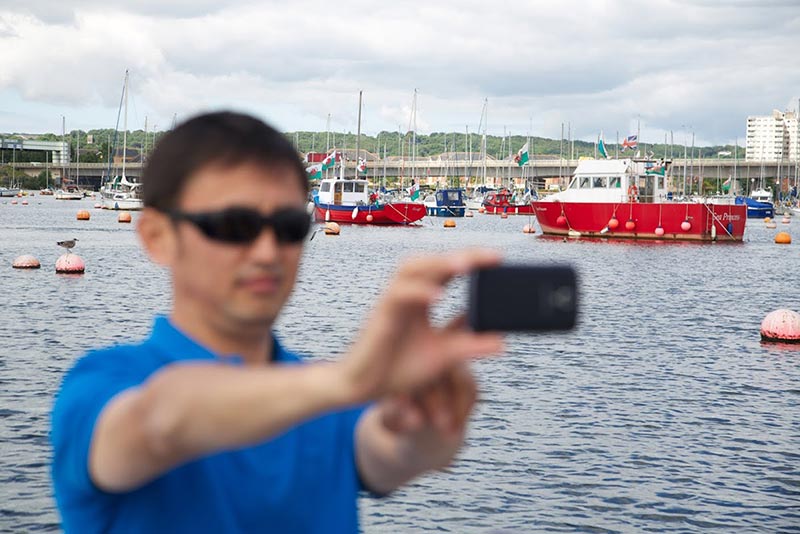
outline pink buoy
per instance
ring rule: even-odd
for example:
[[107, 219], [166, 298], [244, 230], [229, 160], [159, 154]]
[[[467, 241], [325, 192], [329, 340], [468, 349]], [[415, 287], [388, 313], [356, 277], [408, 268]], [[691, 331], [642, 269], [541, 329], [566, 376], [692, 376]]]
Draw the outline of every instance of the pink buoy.
[[655, 235], [659, 237], [663, 236], [665, 233], [665, 231], [662, 226], [659, 225], [655, 230]]
[[472, 212], [473, 211], [467, 210], [464, 217], [471, 218], [474, 216]]
[[612, 216], [607, 225], [610, 230], [616, 230], [619, 226], [619, 220], [614, 216]]
[[28, 200], [24, 199], [21, 201], [21, 205], [27, 206], [29, 204]]
[[13, 261], [12, 267], [16, 269], [36, 269], [40, 268], [40, 262], [34, 256], [30, 255], [21, 255]]
[[800, 314], [791, 310], [785, 309], [779, 309], [768, 314], [761, 323], [761, 328], [760, 332], [762, 341], [775, 342], [800, 343]]
[[634, 220], [633, 219], [629, 219], [625, 224], [625, 228], [630, 231], [635, 229], [636, 228], [636, 224]]
[[56, 263], [56, 273], [77, 274], [85, 273], [85, 264], [81, 257], [72, 253], [66, 253], [59, 257]]
[[535, 229], [534, 225], [533, 225], [527, 224], [529, 225], [524, 225], [523, 229], [523, 233], [529, 234], [533, 234], [535, 233]]
[[18, 201], [16, 199], [12, 199], [14, 200], [11, 200], [11, 204], [14, 205], [18, 204]]
[[565, 216], [563, 215], [559, 215], [556, 220], [556, 224], [560, 226], [563, 226], [567, 224], [567, 220]]
[[506, 212], [502, 212], [504, 213], [501, 213], [500, 218], [502, 219], [506, 219], [508, 218], [508, 214]]
[[681, 229], [684, 231], [689, 231], [691, 228], [692, 227], [690, 222], [687, 220], [686, 220], [681, 223]]
[[366, 221], [369, 222], [373, 222], [374, 218], [375, 217], [371, 214], [368, 214], [366, 217]]
[[99, 203], [95, 203], [94, 206], [95, 209], [101, 209], [102, 207], [103, 206]]
[[784, 217], [781, 222], [783, 223], [781, 224], [789, 224], [791, 221], [792, 220], [788, 217]]

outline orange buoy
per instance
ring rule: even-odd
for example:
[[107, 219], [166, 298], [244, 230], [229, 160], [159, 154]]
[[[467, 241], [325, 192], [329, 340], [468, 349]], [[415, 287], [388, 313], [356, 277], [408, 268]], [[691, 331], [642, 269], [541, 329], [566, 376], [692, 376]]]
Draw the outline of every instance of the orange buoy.
[[464, 217], [471, 218], [474, 216], [471, 210], [467, 210]]
[[661, 237], [665, 234], [665, 231], [662, 226], [658, 225], [660, 226], [656, 227], [655, 232], [656, 236]]
[[12, 267], [16, 269], [36, 269], [40, 268], [40, 262], [34, 256], [30, 255], [22, 255], [14, 259]]
[[533, 234], [535, 233], [535, 229], [534, 225], [530, 224], [523, 226], [523, 233], [529, 234]]
[[686, 220], [681, 223], [681, 229], [684, 231], [688, 231], [690, 230], [692, 226], [690, 221]]
[[791, 244], [791, 235], [787, 232], [778, 232], [774, 238], [774, 242], [777, 244]]
[[366, 221], [369, 222], [373, 222], [374, 218], [375, 217], [371, 214], [368, 214], [366, 217]]
[[765, 217], [764, 220], [765, 223], [770, 223], [772, 219], [769, 217]]
[[334, 222], [327, 222], [324, 227], [324, 231], [325, 235], [340, 235], [340, 227], [338, 223]]
[[506, 219], [508, 218], [508, 214], [506, 212], [502, 212], [500, 216], [501, 219]]
[[454, 220], [452, 219], [446, 219], [443, 224], [444, 228], [455, 228], [456, 226], [456, 224]]
[[121, 211], [118, 216], [118, 222], [121, 223], [129, 223], [132, 221], [132, 217], [130, 212], [125, 211]]
[[614, 216], [612, 216], [612, 217], [607, 224], [607, 226], [610, 230], [614, 230], [618, 228], [619, 226], [619, 220]]
[[55, 268], [57, 273], [78, 274], [84, 273], [85, 269], [85, 262], [77, 255], [69, 252], [64, 254], [57, 259]]
[[760, 333], [762, 341], [773, 342], [800, 343], [800, 314], [788, 309], [779, 309], [768, 314], [761, 323]]
[[86, 210], [80, 210], [77, 212], [76, 219], [79, 220], [90, 220], [90, 212]]
[[632, 219], [630, 219], [626, 221], [625, 226], [626, 230], [632, 231], [633, 230], [636, 228], [636, 224], [634, 220]]
[[483, 206], [480, 206], [478, 210], [479, 213], [481, 214], [485, 213], [486, 210], [485, 209]]

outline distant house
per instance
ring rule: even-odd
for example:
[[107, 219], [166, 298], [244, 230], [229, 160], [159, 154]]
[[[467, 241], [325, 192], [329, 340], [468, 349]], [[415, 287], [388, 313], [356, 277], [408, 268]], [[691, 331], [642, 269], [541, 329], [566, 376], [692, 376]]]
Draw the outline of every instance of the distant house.
[[[125, 159], [126, 163], [142, 163], [142, 156], [139, 148], [128, 147], [125, 151]], [[116, 148], [113, 154], [113, 163], [116, 165], [122, 163], [123, 159], [123, 148]]]

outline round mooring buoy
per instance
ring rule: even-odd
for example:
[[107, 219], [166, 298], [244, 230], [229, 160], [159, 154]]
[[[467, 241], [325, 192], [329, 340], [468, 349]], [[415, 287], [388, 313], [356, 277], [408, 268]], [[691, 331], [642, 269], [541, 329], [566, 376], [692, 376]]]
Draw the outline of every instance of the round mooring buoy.
[[38, 259], [31, 255], [22, 255], [16, 258], [15, 258], [11, 266], [16, 269], [40, 269], [40, 263]]
[[791, 219], [787, 216], [786, 216], [782, 218], [782, 224], [789, 224], [791, 223]]
[[611, 230], [616, 230], [619, 226], [619, 220], [614, 216], [612, 216], [612, 217], [607, 224], [607, 227]]
[[340, 227], [338, 223], [334, 222], [327, 222], [324, 227], [324, 231], [325, 235], [340, 235]]
[[70, 252], [64, 254], [57, 259], [55, 268], [57, 273], [74, 274], [80, 274], [85, 272], [85, 264], [81, 257]]
[[665, 232], [664, 228], [663, 227], [659, 225], [655, 230], [655, 235], [659, 237], [660, 237], [664, 236]]
[[454, 220], [452, 219], [446, 219], [443, 224], [444, 228], [455, 228], [456, 226], [456, 224]]
[[681, 228], [683, 231], [687, 231], [691, 230], [692, 226], [690, 221], [688, 220], [686, 220], [681, 223]]
[[77, 212], [76, 219], [79, 220], [90, 220], [91, 215], [89, 211], [85, 210], [80, 210]]
[[95, 209], [101, 209], [102, 207], [103, 206], [99, 203], [95, 203], [94, 206]]
[[372, 214], [368, 214], [366, 217], [366, 221], [372, 223], [374, 219], [374, 216]]
[[119, 213], [118, 218], [118, 222], [121, 223], [129, 223], [132, 221], [132, 217], [130, 213], [131, 212], [123, 211]]
[[500, 218], [502, 219], [506, 219], [508, 218], [508, 214], [506, 212], [502, 212], [504, 213], [501, 213]]
[[535, 229], [534, 225], [530, 224], [526, 224], [523, 228], [523, 233], [529, 234], [533, 234], [535, 233]]
[[631, 231], [635, 229], [636, 227], [636, 222], [632, 219], [630, 219], [626, 221], [625, 226], [626, 230]]
[[471, 210], [467, 210], [464, 217], [471, 218], [474, 216]]
[[787, 232], [778, 232], [775, 237], [774, 242], [777, 244], [791, 244], [791, 235]]
[[779, 309], [768, 314], [761, 323], [761, 328], [760, 333], [762, 341], [773, 342], [800, 343], [800, 314], [791, 310], [785, 309]]

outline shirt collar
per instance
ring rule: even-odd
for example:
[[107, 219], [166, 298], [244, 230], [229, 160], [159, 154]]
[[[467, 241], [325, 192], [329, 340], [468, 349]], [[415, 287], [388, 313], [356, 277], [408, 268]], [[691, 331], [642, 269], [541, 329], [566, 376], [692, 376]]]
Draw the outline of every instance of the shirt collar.
[[[167, 316], [156, 316], [149, 342], [154, 345], [172, 361], [207, 360], [214, 360], [237, 364], [243, 364], [241, 356], [231, 355], [220, 355], [215, 353], [199, 343], [174, 326]], [[273, 341], [272, 361], [282, 363], [293, 362], [298, 359], [288, 352], [273, 333], [271, 336]]]

